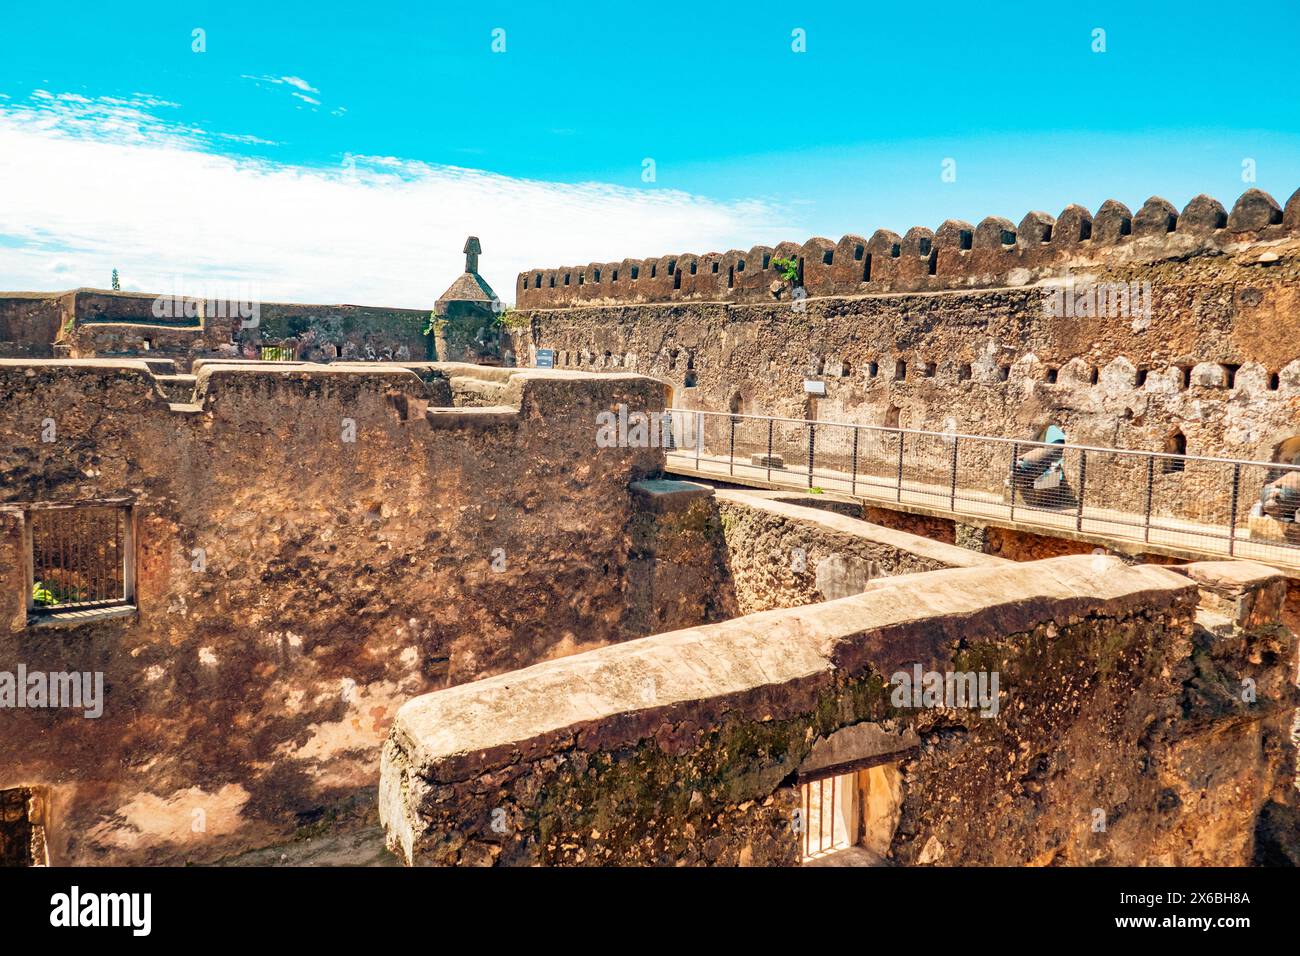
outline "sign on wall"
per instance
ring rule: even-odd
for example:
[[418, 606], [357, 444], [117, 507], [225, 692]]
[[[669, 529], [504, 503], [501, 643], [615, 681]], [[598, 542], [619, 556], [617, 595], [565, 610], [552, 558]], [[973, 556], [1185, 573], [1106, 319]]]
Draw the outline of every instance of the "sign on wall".
[[805, 380], [804, 385], [805, 392], [812, 395], [822, 396], [826, 396], [826, 387], [825, 382], [814, 380]]
[[554, 350], [548, 349], [536, 349], [536, 356], [535, 367], [549, 369], [554, 367]]

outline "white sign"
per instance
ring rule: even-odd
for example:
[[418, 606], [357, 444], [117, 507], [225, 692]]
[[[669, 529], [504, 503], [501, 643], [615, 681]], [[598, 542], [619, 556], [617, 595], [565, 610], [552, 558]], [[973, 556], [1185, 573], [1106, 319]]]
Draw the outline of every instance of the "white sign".
[[805, 392], [809, 394], [822, 396], [826, 396], [826, 385], [824, 381], [809, 380], [805, 380], [804, 385]]

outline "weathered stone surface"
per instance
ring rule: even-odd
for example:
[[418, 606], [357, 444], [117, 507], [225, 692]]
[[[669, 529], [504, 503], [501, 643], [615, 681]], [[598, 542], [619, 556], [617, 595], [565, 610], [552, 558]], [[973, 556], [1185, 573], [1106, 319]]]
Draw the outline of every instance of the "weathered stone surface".
[[[195, 404], [170, 405], [144, 361], [0, 361], [0, 505], [121, 498], [133, 501], [137, 532], [136, 615], [63, 631], [27, 627], [21, 515], [0, 507], [0, 669], [102, 671], [107, 690], [103, 717], [90, 721], [43, 710], [6, 710], [0, 744], [0, 788], [41, 784], [51, 789], [50, 855], [53, 863], [143, 863], [201, 861], [283, 838], [331, 807], [373, 799], [379, 747], [396, 707], [411, 695], [646, 632], [628, 627], [629, 527], [636, 508], [627, 485], [660, 469], [659, 449], [597, 448], [595, 414], [618, 404], [662, 405], [663, 386], [634, 376], [480, 370], [451, 365], [371, 366], [198, 363]], [[449, 407], [451, 382], [468, 373], [495, 374], [510, 407]], [[56, 423], [56, 441], [41, 441], [46, 418]], [[206, 830], [191, 830], [194, 811], [206, 814]]]
[[917, 535], [872, 524], [830, 511], [805, 507], [771, 495], [719, 490], [716, 497], [729, 560], [730, 578], [740, 613], [794, 606], [843, 597], [861, 591], [872, 578], [952, 567], [996, 566], [1002, 559], [980, 555]]
[[[901, 720], [918, 734], [921, 749], [902, 764], [905, 797], [890, 854], [899, 861], [939, 863], [1113, 862], [1244, 862], [1252, 851], [1253, 819], [1277, 777], [1278, 766], [1245, 740], [1295, 702], [1276, 698], [1251, 707], [1228, 756], [1226, 743], [1213, 743], [1215, 801], [1195, 827], [1179, 811], [1189, 786], [1205, 786], [1206, 738], [1177, 730], [1182, 680], [1191, 664], [1193, 584], [1170, 571], [1091, 557], [903, 576], [855, 597], [811, 607], [776, 611], [610, 647], [418, 698], [401, 709], [384, 754], [380, 805], [392, 845], [417, 863], [453, 863], [482, 858], [501, 863], [679, 863], [794, 862], [797, 839], [787, 820], [798, 794], [780, 781], [812, 755], [817, 741], [862, 721]], [[931, 667], [993, 667], [1001, 672], [1005, 691], [999, 718], [990, 720], [953, 711], [900, 711], [889, 706], [886, 675], [913, 660]], [[1094, 806], [1102, 807], [1110, 823], [1105, 835], [1092, 830]], [[487, 794], [472, 787], [482, 778], [498, 781]]]
[[295, 360], [322, 361], [342, 353], [354, 359], [409, 361], [427, 356], [429, 344], [422, 331], [429, 317], [426, 311], [347, 305], [311, 305], [291, 303], [256, 303], [256, 314], [247, 314], [255, 303], [242, 303], [169, 293], [153, 294], [88, 289], [54, 293], [0, 293], [0, 357], [50, 357], [57, 354], [75, 358], [158, 357], [174, 359], [185, 372], [196, 358], [259, 358], [261, 346], [283, 347]]
[[[786, 304], [708, 299], [627, 305], [586, 302], [532, 312], [529, 334], [564, 357], [582, 350], [638, 355], [638, 370], [671, 383], [680, 408], [727, 412], [738, 392], [748, 413], [1037, 440], [1049, 423], [1061, 427], [1072, 444], [1164, 451], [1175, 430], [1183, 434], [1187, 454], [1272, 461], [1282, 443], [1297, 435], [1293, 407], [1300, 389], [1291, 342], [1300, 334], [1300, 241], [1293, 236], [1237, 247], [1240, 236], [1220, 227], [1213, 247], [1192, 222], [1213, 226], [1216, 206], [1192, 203], [1173, 233], [1126, 239], [1083, 265], [1064, 259], [1035, 271], [1030, 285], [1019, 288], [952, 288], [943, 292], [875, 294], [874, 287], [807, 299], [801, 312]], [[1182, 497], [1222, 498], [1228, 492], [1211, 468], [1156, 473], [1156, 501]], [[1068, 278], [1077, 296], [1089, 290], [1125, 290], [1103, 315], [1052, 315], [1051, 292]], [[1114, 462], [1101, 460], [1094, 487], [1136, 490], [1123, 507], [1142, 513], [1145, 489]], [[851, 453], [849, 430], [828, 428], [817, 431], [817, 463], [835, 461], [846, 471]], [[999, 494], [1003, 468], [982, 470], [979, 448], [963, 444], [959, 466], [963, 486], [987, 475], [990, 492]], [[752, 463], [767, 452], [767, 430], [759, 423], [737, 428], [736, 460]], [[890, 446], [864, 430], [859, 454], [861, 470], [888, 476]], [[795, 468], [802, 464], [795, 449], [807, 446], [798, 425], [776, 424], [774, 450]], [[848, 374], [821, 377], [826, 396], [809, 397], [803, 386], [811, 355]], [[707, 453], [728, 455], [728, 430], [720, 427], [708, 435]], [[692, 388], [685, 388], [685, 365], [670, 358], [673, 350], [692, 352]], [[1165, 256], [1138, 257], [1137, 242], [1169, 246]], [[1253, 499], [1264, 476], [1251, 472], [1243, 493]], [[1071, 227], [1063, 218], [1053, 228], [1053, 247]], [[942, 453], [935, 454], [935, 483], [945, 482]], [[1271, 266], [1257, 264], [1264, 252], [1279, 257]]]
[[[642, 260], [626, 259], [621, 264], [622, 281], [601, 281], [595, 266], [530, 269], [516, 278], [516, 301], [523, 310], [660, 302], [761, 302], [780, 297], [787, 283], [775, 273], [774, 257], [801, 259], [802, 285], [810, 296], [1016, 286], [1035, 281], [1054, 269], [1102, 269], [1114, 261], [1159, 262], [1195, 251], [1220, 250], [1241, 240], [1274, 239], [1298, 232], [1294, 195], [1285, 214], [1268, 194], [1252, 187], [1236, 201], [1230, 218], [1216, 200], [1198, 195], [1184, 212], [1185, 224], [1173, 206], [1159, 197], [1151, 197], [1136, 216], [1115, 199], [1104, 202], [1094, 218], [1086, 208], [1071, 203], [1057, 218], [1033, 210], [1022, 219], [1019, 229], [1003, 216], [988, 216], [977, 225], [947, 219], [935, 233], [924, 226], [913, 226], [901, 237], [891, 230], [877, 229], [868, 241], [853, 233], [834, 243], [824, 237], [725, 253], [687, 254]], [[671, 268], [676, 263], [719, 263], [718, 271], [690, 269], [689, 277]], [[580, 277], [593, 272], [596, 281], [583, 283]]]

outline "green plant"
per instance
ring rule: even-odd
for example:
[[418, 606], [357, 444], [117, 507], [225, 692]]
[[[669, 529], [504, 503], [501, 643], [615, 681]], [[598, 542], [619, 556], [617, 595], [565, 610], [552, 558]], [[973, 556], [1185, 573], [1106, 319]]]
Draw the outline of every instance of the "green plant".
[[520, 330], [528, 327], [529, 323], [528, 319], [520, 315], [511, 307], [507, 307], [503, 311], [499, 312], [494, 315], [494, 320], [498, 325], [511, 330]]
[[47, 584], [37, 580], [33, 585], [32, 599], [34, 604], [44, 607], [59, 605], [80, 600], [80, 594], [75, 588], [64, 589], [55, 584]]
[[438, 316], [435, 312], [431, 312], [425, 325], [422, 331], [422, 335], [439, 334], [446, 328], [447, 320]]
[[809, 493], [814, 494], [823, 494], [824, 492], [822, 488], [815, 486], [809, 488]]
[[120, 284], [118, 271], [115, 267], [112, 272], [111, 285], [112, 290], [116, 291], [120, 291]]
[[772, 265], [777, 270], [784, 281], [791, 282], [797, 281], [799, 272], [798, 260], [793, 258], [778, 258], [772, 259]]

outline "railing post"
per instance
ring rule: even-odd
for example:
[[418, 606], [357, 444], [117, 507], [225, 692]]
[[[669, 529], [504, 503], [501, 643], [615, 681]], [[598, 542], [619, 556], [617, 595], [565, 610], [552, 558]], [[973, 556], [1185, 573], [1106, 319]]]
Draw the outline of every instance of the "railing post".
[[809, 421], [808, 426], [808, 466], [807, 479], [809, 488], [813, 488], [813, 483], [815, 452], [815, 423]]
[[904, 456], [904, 432], [899, 429], [898, 433], [899, 444], [896, 469], [896, 501], [901, 502], [903, 468]]
[[1080, 454], [1078, 490], [1076, 516], [1076, 531], [1081, 531], [1082, 527], [1084, 503], [1086, 484], [1086, 451], [1081, 449]]
[[1232, 479], [1230, 513], [1228, 552], [1230, 556], [1235, 554], [1235, 533], [1237, 521], [1237, 511], [1239, 499], [1240, 483], [1240, 463], [1234, 463]]
[[859, 437], [859, 428], [854, 425], [853, 434], [851, 463], [851, 494], [856, 494], [856, 474], [858, 457]]
[[955, 511], [955, 498], [957, 482], [958, 446], [958, 436], [954, 434], [952, 440], [950, 478], [950, 511]]
[[734, 461], [736, 425], [737, 421], [736, 417], [732, 416], [730, 420], [729, 453], [729, 474], [734, 476]]
[[702, 412], [697, 412], [696, 419], [696, 466], [697, 472], [700, 468], [700, 461], [703, 442], [704, 416]]
[[774, 420], [769, 418], [768, 436], [767, 443], [767, 481], [771, 483], [771, 466], [773, 450], [773, 440]]
[[1017, 490], [1016, 479], [1016, 463], [1019, 457], [1018, 452], [1019, 442], [1013, 442], [1009, 469], [1010, 507], [1009, 520], [1014, 520], [1015, 500]]
[[1147, 479], [1147, 484], [1145, 504], [1144, 529], [1144, 541], [1149, 542], [1150, 538], [1150, 522], [1153, 504], [1154, 464], [1154, 456], [1148, 456]]

